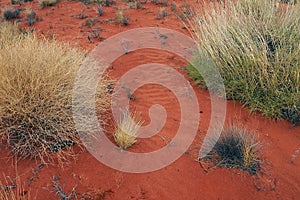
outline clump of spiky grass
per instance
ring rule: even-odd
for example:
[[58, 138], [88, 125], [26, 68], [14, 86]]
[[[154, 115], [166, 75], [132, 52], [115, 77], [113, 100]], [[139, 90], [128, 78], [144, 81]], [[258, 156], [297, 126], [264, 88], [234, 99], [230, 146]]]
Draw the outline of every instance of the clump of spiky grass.
[[[52, 160], [52, 155], [55, 151], [57, 156], [61, 161], [66, 161], [72, 153], [71, 148], [66, 148], [76, 143], [80, 145], [81, 143], [77, 135], [73, 120], [72, 105], [72, 92], [76, 74], [84, 58], [84, 52], [68, 45], [45, 39], [38, 39], [34, 34], [25, 36], [10, 25], [6, 24], [0, 24], [0, 100], [0, 141], [4, 142], [13, 154], [17, 154], [21, 158], [39, 158], [45, 163]], [[105, 87], [99, 87], [102, 89], [97, 96], [105, 95]]]
[[141, 126], [142, 126], [143, 122], [144, 121], [140, 120], [135, 112], [131, 114], [129, 110], [125, 110], [127, 111], [123, 111], [121, 120], [120, 121], [119, 125], [116, 130], [114, 134], [114, 139], [117, 144], [121, 149], [125, 150], [132, 146], [136, 141], [138, 131]]
[[[245, 0], [238, 1], [226, 1], [225, 10], [222, 6], [206, 9], [205, 13], [198, 13], [191, 23], [195, 32], [195, 38], [198, 40], [201, 51], [200, 60], [208, 55], [213, 60], [222, 76], [225, 83], [227, 99], [233, 99], [249, 106], [250, 110], [262, 112], [265, 116], [277, 118], [284, 118], [294, 122], [299, 121], [300, 115], [300, 12], [300, 4], [282, 6], [275, 1]], [[206, 86], [199, 74], [194, 72], [192, 67], [187, 68], [193, 78], [197, 80], [200, 85]], [[195, 63], [195, 67], [202, 67], [198, 65]]]
[[261, 162], [259, 154], [259, 150], [261, 145], [256, 139], [254, 134], [248, 131], [246, 128], [233, 125], [225, 128], [211, 150], [204, 159], [211, 161], [217, 166], [223, 166], [227, 168], [238, 168], [247, 171], [251, 174], [256, 174], [261, 167]]

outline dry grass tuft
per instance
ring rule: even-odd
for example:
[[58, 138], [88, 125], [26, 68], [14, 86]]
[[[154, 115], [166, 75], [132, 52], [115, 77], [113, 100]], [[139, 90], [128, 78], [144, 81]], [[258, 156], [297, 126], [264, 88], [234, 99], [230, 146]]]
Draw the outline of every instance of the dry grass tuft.
[[[23, 35], [17, 28], [7, 24], [0, 24], [0, 126], [0, 141], [4, 142], [12, 153], [17, 155], [21, 158], [40, 158], [42, 162], [53, 161], [51, 155], [55, 152], [56, 157], [61, 161], [66, 162], [73, 153], [72, 148], [66, 148], [77, 144], [81, 144], [74, 125], [72, 109], [72, 94], [75, 77], [78, 70], [84, 58], [84, 53], [77, 49], [61, 43], [44, 39], [39, 39], [34, 35]], [[101, 98], [106, 95], [105, 87], [100, 87], [102, 89], [97, 97]], [[98, 100], [101, 106], [105, 104], [108, 105], [107, 101], [103, 102], [108, 98], [103, 98], [104, 100]]]
[[143, 122], [144, 121], [140, 120], [135, 112], [131, 114], [129, 110], [127, 110], [122, 113], [122, 117], [118, 127], [117, 128], [114, 135], [114, 138], [116, 142], [121, 149], [125, 150], [132, 146], [136, 141], [138, 131], [141, 126], [142, 126]]

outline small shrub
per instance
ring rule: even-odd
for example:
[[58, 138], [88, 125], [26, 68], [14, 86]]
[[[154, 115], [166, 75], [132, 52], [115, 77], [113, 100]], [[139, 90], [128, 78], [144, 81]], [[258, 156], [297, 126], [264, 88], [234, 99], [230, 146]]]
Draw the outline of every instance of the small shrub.
[[102, 5], [107, 6], [111, 6], [116, 3], [115, 2], [114, 0], [104, 0], [100, 3], [102, 3]]
[[21, 5], [21, 2], [23, 1], [19, 0], [12, 0], [9, 2], [13, 5], [14, 5], [18, 4]]
[[7, 20], [19, 18], [20, 14], [20, 10], [15, 8], [9, 7], [8, 7], [2, 10], [2, 16], [4, 20]]
[[[66, 148], [75, 144], [82, 145], [78, 137], [73, 120], [72, 105], [72, 94], [76, 73], [84, 58], [84, 53], [75, 48], [57, 42], [44, 39], [39, 40], [34, 34], [24, 35], [7, 24], [0, 24], [0, 77], [0, 139], [13, 154], [17, 155], [21, 158], [40, 158], [42, 162], [52, 161], [52, 156], [54, 152], [60, 161], [68, 161], [69, 155], [74, 155], [71, 148]], [[106, 90], [101, 90], [101, 95], [95, 99], [101, 98], [105, 99]]]
[[90, 18], [92, 19], [87, 19], [84, 24], [86, 26], [91, 27], [95, 25], [96, 23], [97, 21], [98, 23], [98, 18]]
[[111, 6], [116, 3], [115, 2], [114, 0], [79, 0], [82, 2], [86, 5], [91, 4], [96, 4], [100, 5], [99, 4], [103, 6]]
[[38, 19], [35, 11], [30, 8], [27, 8], [25, 11], [25, 17], [27, 22], [29, 26], [32, 26], [36, 21], [37, 23]]
[[139, 120], [136, 113], [130, 114], [130, 112], [131, 111], [127, 110], [122, 113], [122, 117], [118, 127], [117, 128], [114, 135], [114, 139], [117, 144], [121, 149], [125, 150], [132, 146], [136, 141], [137, 135], [139, 129], [143, 123], [143, 121]]
[[42, 8], [46, 7], [53, 6], [59, 1], [57, 0], [39, 0], [39, 4]]
[[194, 14], [194, 12], [190, 5], [187, 3], [183, 3], [181, 6], [181, 10], [184, 15], [188, 17], [192, 17]]
[[119, 24], [126, 26], [129, 25], [129, 17], [124, 13], [123, 9], [121, 9], [117, 11], [116, 20]]
[[99, 5], [96, 5], [96, 11], [99, 16], [102, 16], [104, 12], [103, 8], [101, 4], [97, 4]]
[[97, 29], [93, 29], [89, 31], [88, 39], [92, 44], [93, 42], [93, 40], [96, 39], [99, 41], [102, 41], [104, 39], [101, 35], [101, 32], [104, 30], [100, 28], [95, 28]]
[[156, 17], [158, 20], [163, 19], [168, 16], [167, 9], [168, 8], [160, 8], [158, 12], [157, 17]]
[[260, 143], [256, 141], [254, 134], [248, 131], [244, 128], [237, 127], [232, 125], [224, 129], [210, 153], [203, 159], [213, 162], [217, 166], [223, 166], [227, 168], [238, 168], [247, 171], [251, 174], [256, 174], [261, 167], [261, 162], [259, 156], [259, 151]]

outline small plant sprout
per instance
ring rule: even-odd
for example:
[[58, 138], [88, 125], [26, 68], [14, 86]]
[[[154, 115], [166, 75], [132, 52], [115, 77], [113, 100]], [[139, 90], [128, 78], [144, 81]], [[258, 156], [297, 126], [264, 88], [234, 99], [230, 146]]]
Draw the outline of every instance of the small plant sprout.
[[114, 134], [114, 139], [117, 144], [121, 149], [125, 150], [132, 146], [136, 141], [138, 131], [144, 122], [138, 117], [136, 112], [130, 113], [129, 109], [126, 109], [126, 110], [122, 112], [121, 121], [120, 119], [119, 125], [116, 129], [115, 133]]
[[116, 19], [118, 23], [124, 26], [130, 25], [129, 24], [129, 19], [127, 15], [125, 14], [123, 9], [119, 9], [117, 12]]

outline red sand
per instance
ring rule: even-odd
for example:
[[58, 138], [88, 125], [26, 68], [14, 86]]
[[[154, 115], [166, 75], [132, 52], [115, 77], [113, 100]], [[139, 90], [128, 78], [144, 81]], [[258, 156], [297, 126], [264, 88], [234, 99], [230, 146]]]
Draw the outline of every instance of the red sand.
[[[86, 151], [80, 152], [76, 161], [72, 161], [69, 165], [62, 168], [54, 165], [45, 166], [39, 169], [39, 161], [23, 160], [18, 162], [18, 172], [21, 177], [26, 189], [30, 188], [31, 197], [38, 199], [59, 199], [52, 187], [52, 176], [58, 176], [60, 183], [68, 194], [74, 186], [78, 199], [212, 199], [300, 199], [300, 156], [292, 163], [292, 156], [300, 146], [300, 126], [292, 128], [287, 121], [275, 121], [266, 119], [257, 113], [249, 114], [248, 110], [240, 105], [233, 102], [228, 102], [226, 122], [234, 121], [242, 124], [259, 135], [259, 140], [263, 142], [263, 170], [258, 176], [252, 176], [245, 172], [236, 169], [214, 168], [207, 172], [195, 161], [202, 140], [209, 125], [210, 113], [210, 101], [208, 92], [194, 86], [202, 113], [198, 134], [188, 152], [180, 157], [177, 161], [162, 169], [151, 173], [137, 174], [123, 173], [112, 169], [102, 164]], [[84, 25], [87, 20], [97, 16], [93, 6], [89, 8], [81, 3], [63, 0], [54, 6], [41, 9], [36, 0], [31, 3], [25, 3], [22, 7], [32, 7], [42, 19], [31, 27], [27, 27], [25, 21], [20, 24], [25, 27], [35, 29], [37, 33], [43, 34], [47, 37], [54, 35], [57, 39], [80, 45], [83, 49], [90, 50], [100, 42], [95, 38], [91, 44], [88, 39], [89, 30], [99, 27], [104, 30], [100, 36], [107, 38], [117, 33], [134, 28], [152, 26], [165, 27], [188, 34], [187, 30], [183, 28], [182, 21], [178, 20], [174, 13], [170, 11], [170, 1], [168, 6], [169, 16], [164, 20], [157, 20], [156, 15], [160, 6], [150, 2], [143, 4], [144, 9], [129, 9], [125, 11], [130, 18], [130, 26], [121, 26], [115, 22], [109, 23], [102, 23], [98, 22], [91, 28]], [[167, 93], [165, 88], [154, 85], [145, 85], [137, 90], [133, 95], [138, 99], [130, 103], [148, 120], [147, 111], [154, 102], [163, 105], [167, 111], [168, 115], [167, 122], [160, 134], [169, 137], [177, 131], [178, 123], [180, 119], [179, 106], [175, 96], [171, 93]], [[142, 50], [122, 56], [114, 62], [110, 74], [115, 80], [128, 70], [140, 64], [151, 62], [158, 62], [172, 66], [181, 73], [188, 77], [182, 68], [187, 62], [169, 53], [150, 50]], [[137, 144], [133, 146], [132, 151], [141, 152], [154, 150], [164, 146], [165, 142], [158, 135], [148, 139], [139, 140]], [[1, 147], [0, 168], [3, 175], [15, 178], [15, 170], [6, 151]], [[119, 2], [111, 7], [104, 7], [104, 15], [98, 18], [102, 20], [115, 18], [116, 7], [125, 7], [126, 3]], [[84, 13], [88, 15], [88, 19], [80, 19], [73, 16], [80, 14], [81, 9], [85, 9]], [[6, 0], [0, 2], [1, 8], [10, 3]], [[175, 0], [177, 6], [181, 5], [185, 1]]]

